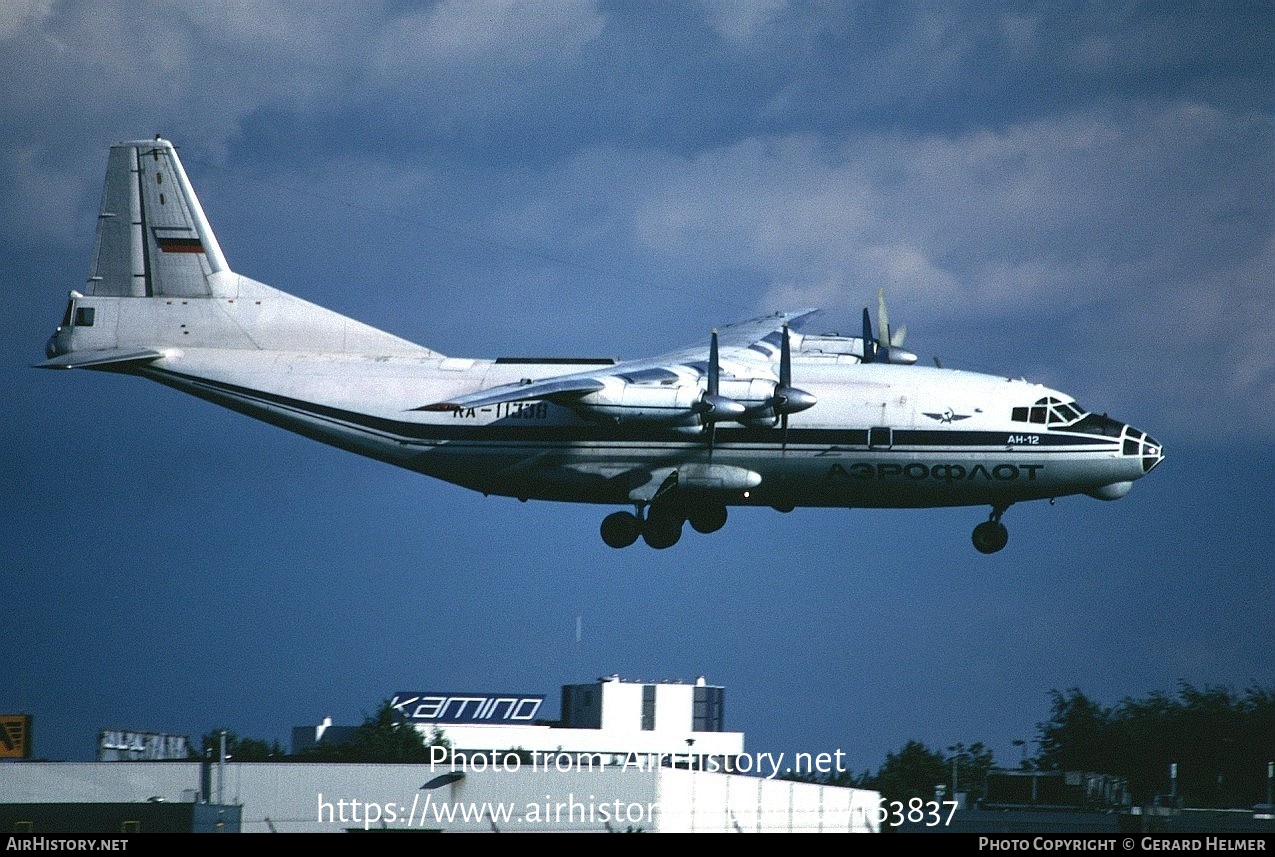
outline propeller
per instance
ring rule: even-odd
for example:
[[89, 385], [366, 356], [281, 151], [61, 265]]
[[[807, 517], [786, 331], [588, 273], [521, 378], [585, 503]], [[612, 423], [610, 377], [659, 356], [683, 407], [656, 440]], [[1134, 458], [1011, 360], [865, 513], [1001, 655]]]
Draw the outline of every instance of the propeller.
[[716, 422], [727, 421], [736, 419], [745, 413], [746, 407], [736, 400], [720, 395], [720, 369], [718, 339], [718, 331], [714, 328], [711, 333], [705, 392], [697, 403], [695, 409], [700, 415], [708, 434], [708, 444], [711, 452], [715, 439]]
[[778, 418], [783, 431], [783, 443], [786, 447], [789, 414], [805, 410], [813, 406], [817, 400], [815, 396], [792, 386], [791, 348], [789, 328], [786, 322], [782, 327], [781, 349], [779, 371], [779, 380], [772, 395], [771, 408]]
[[905, 339], [907, 331], [906, 325], [900, 327], [898, 331], [893, 333], [890, 328], [883, 287], [878, 292], [878, 328], [883, 342], [894, 348], [901, 347]]
[[891, 335], [883, 288], [878, 291], [878, 336], [873, 335], [870, 315], [867, 306], [864, 307], [862, 317], [863, 363], [890, 363], [910, 365], [916, 362], [918, 356], [901, 348], [906, 335], [906, 326], [900, 327], [898, 331]]

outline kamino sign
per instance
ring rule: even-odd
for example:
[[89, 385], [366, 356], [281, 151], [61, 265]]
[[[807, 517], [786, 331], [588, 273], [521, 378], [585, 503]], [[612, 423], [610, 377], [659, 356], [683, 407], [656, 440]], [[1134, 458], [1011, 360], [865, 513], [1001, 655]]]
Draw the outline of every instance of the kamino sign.
[[399, 692], [392, 697], [391, 706], [399, 719], [412, 724], [505, 723], [532, 723], [545, 699], [544, 695], [483, 693]]

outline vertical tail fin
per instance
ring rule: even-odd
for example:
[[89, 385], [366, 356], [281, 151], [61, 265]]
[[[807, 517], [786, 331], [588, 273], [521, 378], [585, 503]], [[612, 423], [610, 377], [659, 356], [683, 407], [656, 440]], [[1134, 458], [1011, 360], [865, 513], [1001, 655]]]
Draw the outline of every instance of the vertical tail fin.
[[153, 140], [122, 142], [111, 147], [89, 280], [84, 293], [72, 292], [63, 321], [46, 347], [47, 368], [111, 365], [143, 355], [152, 360], [168, 349], [225, 349], [437, 357], [437, 352], [235, 273], [229, 267], [172, 143], [158, 137]]
[[219, 294], [215, 275], [230, 270], [171, 142], [158, 138], [152, 140], [119, 143], [111, 147], [98, 227], [95, 251], [87, 293], [96, 296], [129, 296], [210, 297]]

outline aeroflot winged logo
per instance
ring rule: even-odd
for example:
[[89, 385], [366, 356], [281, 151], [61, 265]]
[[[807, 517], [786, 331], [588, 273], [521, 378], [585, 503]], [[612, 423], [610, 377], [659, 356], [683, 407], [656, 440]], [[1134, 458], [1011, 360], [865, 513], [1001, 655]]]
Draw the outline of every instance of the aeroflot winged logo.
[[544, 695], [515, 694], [480, 694], [399, 692], [391, 699], [391, 707], [403, 721], [411, 723], [531, 723], [544, 701]]
[[939, 413], [924, 412], [925, 416], [938, 421], [944, 424], [950, 424], [956, 421], [964, 420], [969, 418], [972, 414], [956, 414], [950, 407]]

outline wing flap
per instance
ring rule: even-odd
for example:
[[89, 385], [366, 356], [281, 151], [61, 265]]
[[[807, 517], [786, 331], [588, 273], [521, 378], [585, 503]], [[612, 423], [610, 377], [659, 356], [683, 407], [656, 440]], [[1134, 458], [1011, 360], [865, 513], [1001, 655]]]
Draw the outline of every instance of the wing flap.
[[474, 408], [514, 402], [582, 396], [603, 389], [606, 384], [597, 378], [568, 376], [529, 383], [506, 384], [454, 398], [450, 400], [426, 405], [411, 409], [415, 411], [440, 412], [453, 411], [459, 408]]

